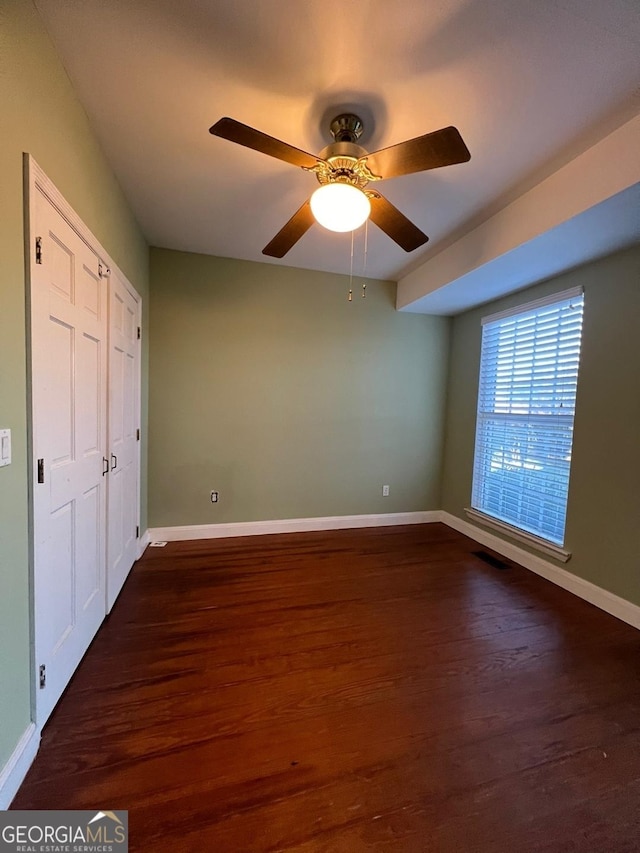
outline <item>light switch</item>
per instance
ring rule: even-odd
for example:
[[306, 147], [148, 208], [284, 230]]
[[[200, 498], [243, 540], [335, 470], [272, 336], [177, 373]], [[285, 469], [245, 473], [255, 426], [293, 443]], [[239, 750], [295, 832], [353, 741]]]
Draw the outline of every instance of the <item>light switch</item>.
[[6, 466], [11, 463], [11, 429], [2, 429], [0, 432], [0, 467]]

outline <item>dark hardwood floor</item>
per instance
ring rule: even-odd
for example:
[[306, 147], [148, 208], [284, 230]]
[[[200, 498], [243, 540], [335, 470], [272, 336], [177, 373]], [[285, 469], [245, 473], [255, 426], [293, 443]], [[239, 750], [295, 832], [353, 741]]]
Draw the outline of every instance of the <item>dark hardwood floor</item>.
[[624, 853], [640, 849], [640, 633], [512, 563], [503, 571], [472, 555], [480, 546], [440, 524], [178, 543], [146, 551], [44, 731], [40, 753], [12, 808], [129, 809], [130, 851], [181, 851], [326, 853], [459, 851]]

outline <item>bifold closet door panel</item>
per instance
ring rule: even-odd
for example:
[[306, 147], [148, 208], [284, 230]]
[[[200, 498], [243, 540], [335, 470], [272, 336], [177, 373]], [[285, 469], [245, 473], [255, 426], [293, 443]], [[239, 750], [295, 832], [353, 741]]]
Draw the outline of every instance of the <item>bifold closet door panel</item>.
[[110, 611], [137, 556], [138, 543], [139, 461], [139, 349], [138, 330], [140, 321], [139, 302], [118, 274], [112, 274], [110, 278], [109, 345], [109, 450], [107, 584], [107, 610]]
[[32, 437], [33, 459], [34, 580], [36, 695], [37, 722], [41, 725], [46, 720], [106, 615], [105, 560], [107, 486], [104, 461], [107, 439], [106, 391], [107, 387], [108, 281], [100, 275], [100, 260], [46, 197], [37, 192], [33, 218], [36, 234], [32, 244], [37, 255], [31, 266]]

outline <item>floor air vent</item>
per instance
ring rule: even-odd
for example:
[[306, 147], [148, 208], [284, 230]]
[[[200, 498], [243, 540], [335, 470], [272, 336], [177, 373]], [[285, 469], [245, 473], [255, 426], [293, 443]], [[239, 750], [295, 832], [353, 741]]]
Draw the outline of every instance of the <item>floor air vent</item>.
[[505, 570], [509, 568], [509, 564], [482, 550], [472, 552], [473, 555], [496, 569]]

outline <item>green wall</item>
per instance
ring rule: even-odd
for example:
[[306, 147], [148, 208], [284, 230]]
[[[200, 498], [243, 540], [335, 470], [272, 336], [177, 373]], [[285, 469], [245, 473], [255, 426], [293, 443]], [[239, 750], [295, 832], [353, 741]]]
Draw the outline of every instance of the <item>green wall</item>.
[[0, 770], [30, 721], [29, 600], [27, 474], [26, 436], [27, 412], [24, 249], [23, 244], [23, 152], [30, 152], [144, 297], [148, 296], [148, 249], [114, 177], [94, 137], [65, 72], [30, 0], [6, 0], [0, 7], [0, 115], [3, 121], [0, 142], [0, 428], [12, 428], [13, 465], [0, 469]]
[[585, 309], [565, 547], [572, 552], [572, 558], [563, 568], [640, 606], [640, 247], [610, 256], [511, 296], [456, 317], [452, 326], [443, 483], [443, 509], [466, 520], [463, 510], [470, 503], [482, 316], [581, 284], [585, 291]]
[[[347, 301], [348, 277], [152, 248], [151, 253], [151, 295], [149, 517], [151, 527], [227, 522], [439, 509], [440, 484], [449, 320], [442, 318], [396, 313], [394, 283], [369, 280], [366, 300], [355, 290], [353, 303]], [[220, 490], [220, 503], [211, 505], [210, 490]], [[390, 497], [382, 498], [382, 484], [390, 484]]]

